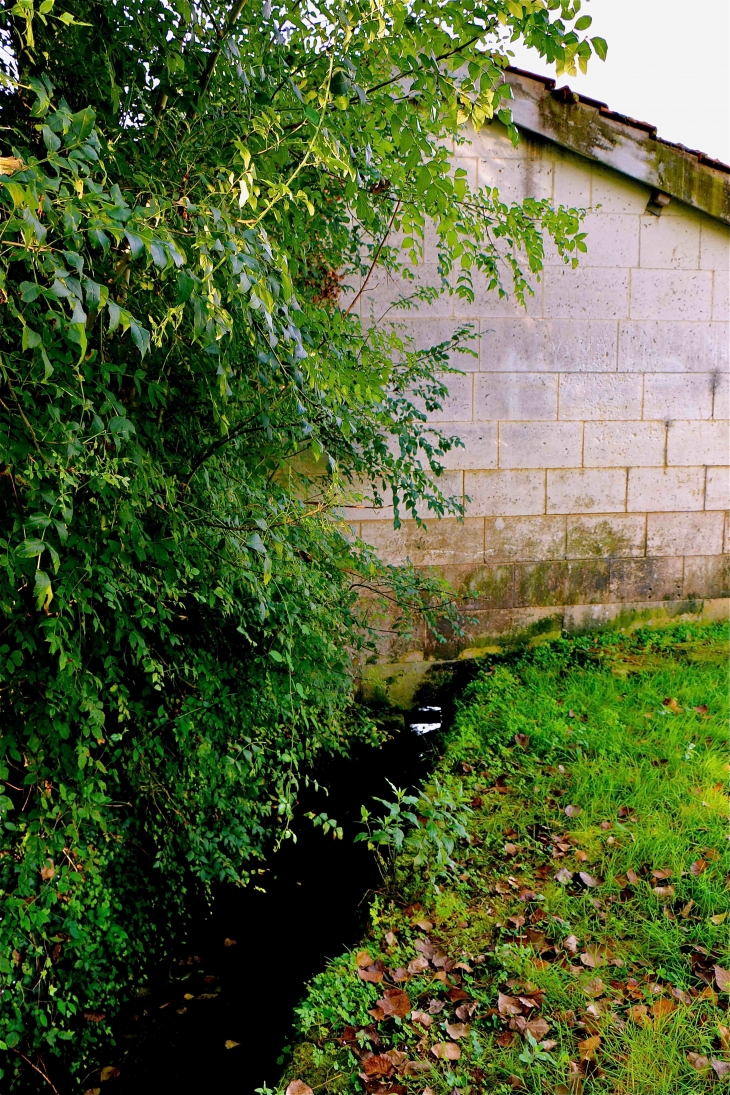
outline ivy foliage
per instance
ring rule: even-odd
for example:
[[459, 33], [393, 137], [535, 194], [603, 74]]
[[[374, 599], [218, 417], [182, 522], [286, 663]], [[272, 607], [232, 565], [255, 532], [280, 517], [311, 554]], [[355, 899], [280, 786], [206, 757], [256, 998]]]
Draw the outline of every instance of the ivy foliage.
[[[443, 588], [414, 569], [385, 566], [347, 525], [351, 505], [392, 503], [394, 516], [459, 513], [461, 501], [439, 491], [440, 460], [457, 439], [441, 436], [426, 420], [444, 397], [456, 350], [469, 351], [469, 330], [424, 351], [380, 317], [361, 319], [354, 304], [377, 267], [400, 280], [404, 308], [446, 292], [472, 297], [475, 281], [523, 299], [542, 266], [545, 233], [569, 263], [583, 247], [579, 213], [534, 200], [509, 205], [489, 187], [475, 192], [451, 160], [453, 142], [498, 116], [516, 140], [503, 73], [510, 41], [520, 38], [567, 70], [606, 50], [601, 39], [586, 40], [579, 0], [416, 0], [283, 0], [109, 0], [0, 2], [3, 138], [0, 174], [0, 643], [1, 793], [0, 1069], [49, 1076], [60, 1056], [79, 1069], [163, 937], [191, 881], [247, 883], [274, 837], [288, 834], [298, 788], [319, 752], [345, 752], [350, 741], [376, 733], [352, 702], [356, 666], [377, 647], [377, 605], [388, 629], [405, 629], [418, 611], [432, 624], [448, 599]], [[432, 233], [435, 260], [423, 267], [424, 239]]]

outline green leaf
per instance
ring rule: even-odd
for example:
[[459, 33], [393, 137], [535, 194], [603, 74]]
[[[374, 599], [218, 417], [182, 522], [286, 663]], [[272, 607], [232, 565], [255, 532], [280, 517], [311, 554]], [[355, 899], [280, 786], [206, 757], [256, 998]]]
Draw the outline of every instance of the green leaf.
[[134, 318], [130, 317], [130, 327], [131, 335], [135, 345], [139, 351], [143, 359], [150, 347], [150, 333], [135, 320]]
[[144, 243], [140, 236], [125, 229], [125, 236], [130, 246], [130, 250], [134, 260], [144, 253], [145, 247]]
[[254, 533], [247, 541], [247, 546], [257, 552], [262, 553], [266, 553], [266, 548], [258, 533]]
[[40, 345], [42, 340], [41, 335], [36, 332], [26, 325], [24, 325], [22, 335], [22, 349], [25, 350], [30, 348], [34, 348]]
[[34, 558], [40, 556], [46, 548], [44, 542], [36, 538], [28, 538], [19, 543], [14, 552], [21, 558]]
[[576, 21], [574, 25], [574, 29], [578, 31], [582, 31], [588, 29], [591, 25], [593, 21], [592, 17], [588, 15], [583, 15]]
[[275, 663], [279, 664], [284, 662], [285, 660], [281, 653], [273, 649], [269, 651], [269, 656]]
[[45, 147], [50, 151], [55, 152], [59, 150], [61, 146], [61, 142], [57, 135], [45, 124], [42, 128], [42, 135]]
[[184, 304], [189, 300], [195, 286], [195, 280], [187, 270], [181, 270], [178, 275], [177, 304]]
[[[72, 116], [72, 132], [80, 141], [84, 141], [90, 134], [94, 126], [95, 120], [95, 112], [91, 107], [87, 107]], [[89, 25], [87, 24], [75, 24], [78, 25]], [[73, 17], [70, 18], [73, 22]]]
[[21, 298], [24, 303], [30, 303], [37, 299], [41, 292], [40, 286], [39, 286], [34, 282], [22, 281], [20, 285]]
[[34, 595], [37, 609], [47, 608], [53, 596], [53, 592], [50, 577], [42, 570], [35, 571], [34, 586]]
[[591, 43], [597, 56], [604, 61], [606, 60], [608, 49], [608, 44], [602, 37], [592, 37]]

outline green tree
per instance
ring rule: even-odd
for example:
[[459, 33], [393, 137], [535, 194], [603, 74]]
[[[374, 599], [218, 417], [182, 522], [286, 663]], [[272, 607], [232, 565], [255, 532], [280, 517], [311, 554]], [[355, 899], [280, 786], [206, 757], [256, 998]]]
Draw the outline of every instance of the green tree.
[[510, 206], [489, 188], [474, 192], [450, 160], [451, 142], [498, 116], [516, 140], [503, 73], [509, 41], [520, 38], [568, 70], [606, 48], [601, 39], [585, 40], [579, 0], [415, 0], [234, 0], [40, 0], [0, 4], [3, 137], [0, 183], [0, 716], [2, 720], [0, 890], [0, 1063], [7, 1080], [22, 1066], [48, 1076], [59, 1057], [80, 1068], [182, 904], [188, 885], [249, 881], [274, 838], [288, 832], [297, 790], [319, 752], [338, 752], [375, 731], [352, 703], [356, 667], [375, 645], [371, 610], [381, 597], [392, 627], [406, 627], [415, 610], [434, 622], [448, 595], [412, 568], [388, 568], [352, 536], [341, 509], [364, 489], [402, 514], [459, 512], [439, 489], [440, 458], [456, 442], [430, 427], [425, 416], [444, 398], [453, 350], [468, 350], [470, 331], [426, 351], [414, 349], [396, 325], [363, 323], [340, 301], [343, 285], [365, 286], [376, 265], [413, 279], [428, 225], [438, 241], [437, 285], [414, 284], [404, 308], [447, 291], [470, 297], [475, 273], [496, 292], [524, 296], [541, 267], [545, 232], [569, 263], [583, 247], [579, 213], [533, 200]]

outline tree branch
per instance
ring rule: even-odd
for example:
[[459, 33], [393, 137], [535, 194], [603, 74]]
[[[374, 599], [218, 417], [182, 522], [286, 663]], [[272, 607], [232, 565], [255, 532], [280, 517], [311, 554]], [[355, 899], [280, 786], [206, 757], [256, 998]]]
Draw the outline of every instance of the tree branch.
[[216, 29], [218, 40], [216, 47], [209, 53], [208, 61], [200, 81], [200, 89], [195, 105], [188, 110], [188, 119], [192, 118], [198, 109], [211, 81], [218, 59], [223, 49], [226, 40], [232, 31], [245, 5], [248, 0], [236, 0], [230, 12], [223, 30]]
[[401, 207], [402, 203], [401, 199], [397, 199], [396, 203], [386, 231], [377, 248], [373, 259], [365, 279], [360, 289], [346, 310], [344, 315], [348, 315], [361, 296], [365, 289], [371, 276], [378, 259], [381, 251], [392, 229], [395, 218]]

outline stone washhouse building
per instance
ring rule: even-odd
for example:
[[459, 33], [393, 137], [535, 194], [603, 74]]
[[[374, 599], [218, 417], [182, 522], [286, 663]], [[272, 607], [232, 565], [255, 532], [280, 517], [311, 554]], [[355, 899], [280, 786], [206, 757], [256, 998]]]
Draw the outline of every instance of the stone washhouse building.
[[[730, 487], [728, 358], [730, 237], [730, 167], [657, 137], [654, 127], [620, 115], [549, 80], [514, 69], [508, 72], [521, 141], [515, 150], [500, 123], [494, 122], [457, 149], [456, 165], [467, 169], [472, 186], [497, 186], [505, 202], [532, 196], [586, 209], [587, 251], [574, 271], [548, 252], [546, 267], [525, 309], [476, 283], [473, 304], [445, 295], [414, 313], [396, 313], [421, 346], [439, 343], [466, 320], [479, 331], [478, 358], [458, 354], [454, 364], [466, 374], [449, 377], [450, 396], [432, 420], [466, 444], [447, 456], [443, 493], [466, 497], [465, 520], [429, 520], [425, 531], [409, 520], [395, 532], [390, 511], [358, 506], [347, 511], [355, 530], [388, 561], [439, 569], [459, 594], [469, 621], [466, 635], [438, 643], [421, 628], [409, 643], [384, 643], [382, 664], [368, 667], [367, 676], [395, 700], [409, 696], [433, 663], [469, 657], [518, 637], [665, 621], [671, 618], [715, 618], [727, 613], [730, 591]], [[381, 315], [413, 283], [398, 284], [383, 274], [372, 277], [357, 304], [364, 319]], [[419, 277], [437, 285], [435, 255], [427, 247]]]

